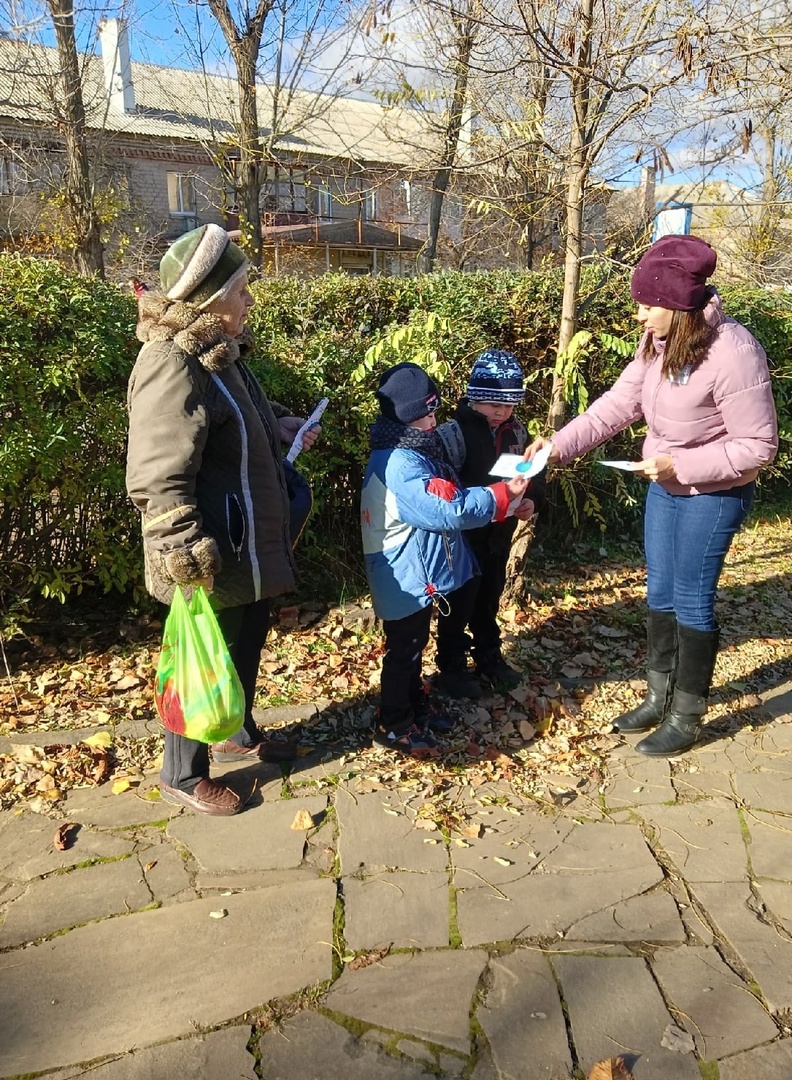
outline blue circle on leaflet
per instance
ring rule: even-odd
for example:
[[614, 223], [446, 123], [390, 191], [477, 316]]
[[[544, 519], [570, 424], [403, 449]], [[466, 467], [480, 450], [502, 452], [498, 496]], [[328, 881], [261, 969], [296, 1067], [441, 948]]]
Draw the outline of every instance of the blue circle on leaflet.
[[530, 462], [521, 462], [516, 465], [516, 471], [519, 473], [523, 473], [527, 472], [531, 469], [532, 463]]

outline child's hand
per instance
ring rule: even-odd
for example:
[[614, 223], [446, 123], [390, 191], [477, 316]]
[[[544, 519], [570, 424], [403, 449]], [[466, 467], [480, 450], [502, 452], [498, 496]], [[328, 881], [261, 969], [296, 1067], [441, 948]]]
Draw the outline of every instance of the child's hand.
[[[552, 443], [551, 439], [539, 435], [525, 450], [523, 457], [525, 461], [531, 461], [538, 452]], [[556, 462], [559, 456], [557, 449], [554, 446], [548, 459], [548, 464], [552, 464]]]
[[518, 474], [510, 479], [506, 485], [512, 499], [521, 498], [526, 490], [530, 480]]
[[535, 503], [529, 498], [524, 498], [515, 510], [513, 516], [521, 520], [528, 520], [535, 515]]

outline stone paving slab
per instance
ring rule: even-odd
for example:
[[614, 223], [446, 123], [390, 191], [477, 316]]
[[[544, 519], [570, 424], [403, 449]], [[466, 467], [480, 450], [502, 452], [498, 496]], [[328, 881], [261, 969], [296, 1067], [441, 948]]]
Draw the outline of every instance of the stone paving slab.
[[343, 888], [345, 915], [344, 937], [348, 948], [355, 950], [381, 947], [390, 943], [396, 948], [418, 948], [445, 947], [449, 946], [449, 885], [447, 872], [416, 872], [400, 871], [380, 874], [362, 880], [346, 879]]
[[692, 1055], [676, 1053], [663, 1047], [661, 1042], [665, 1028], [672, 1021], [645, 961], [640, 958], [556, 956], [552, 961], [560, 980], [562, 995], [568, 1006], [572, 1032], [579, 1061], [585, 1076], [597, 1061], [624, 1054], [640, 1055], [632, 1069], [637, 1080], [701, 1080], [697, 1063]]
[[790, 934], [792, 934], [792, 889], [788, 882], [758, 880], [755, 884], [759, 897], [773, 917], [781, 922]]
[[787, 681], [764, 691], [759, 695], [767, 712], [775, 718], [789, 717], [792, 713], [792, 684]]
[[726, 799], [734, 803], [736, 797], [732, 785], [733, 772], [727, 772], [720, 768], [712, 772], [702, 770], [697, 764], [691, 763], [686, 767], [677, 764], [673, 779], [674, 786], [678, 795], [685, 800], [697, 799], [701, 797]]
[[468, 1054], [470, 1050], [470, 1009], [478, 981], [487, 964], [487, 954], [479, 950], [441, 950], [432, 952], [388, 955], [380, 963], [355, 971], [345, 970], [329, 991], [326, 1001], [328, 1009], [365, 1022]]
[[59, 822], [34, 813], [12, 814], [8, 812], [0, 816], [0, 872], [6, 877], [24, 882], [57, 870], [67, 869], [94, 859], [110, 859], [134, 853], [133, 840], [82, 827], [71, 830], [69, 847], [64, 851], [54, 850], [53, 839]]
[[151, 776], [138, 786], [114, 796], [110, 783], [97, 788], [77, 789], [70, 793], [66, 799], [64, 813], [70, 819], [88, 825], [123, 828], [165, 821], [179, 813], [180, 807], [165, 802], [161, 799], [157, 785], [157, 777]]
[[792, 818], [758, 811], [746, 811], [745, 817], [750, 837], [750, 843], [748, 848], [753, 874], [758, 878], [792, 881]]
[[792, 814], [792, 774], [772, 771], [755, 772], [738, 774], [735, 778], [735, 784], [738, 795], [748, 806], [755, 810], [776, 811]]
[[250, 1027], [232, 1027], [155, 1047], [137, 1050], [102, 1065], [92, 1065], [87, 1073], [84, 1068], [70, 1069], [47, 1075], [46, 1080], [151, 1080], [239, 1080], [257, 1080], [255, 1072], [255, 1058], [245, 1049], [251, 1034]]
[[614, 751], [609, 761], [609, 769], [612, 775], [605, 785], [604, 798], [606, 806], [612, 810], [632, 806], [652, 804], [673, 801], [675, 792], [672, 787], [669, 762], [659, 758], [652, 758], [636, 754], [631, 745]]
[[179, 852], [160, 834], [156, 842], [148, 845], [144, 843], [138, 848], [138, 857], [144, 871], [146, 880], [155, 901], [164, 904], [189, 900], [196, 898], [196, 892], [192, 885], [191, 878], [187, 865]]
[[32, 881], [24, 894], [10, 904], [0, 931], [0, 948], [6, 948], [42, 938], [63, 929], [82, 925], [90, 921], [138, 910], [152, 903], [153, 898], [137, 858], [131, 857], [114, 863], [82, 868]]
[[747, 884], [723, 883], [700, 883], [693, 886], [694, 892], [718, 929], [736, 952], [741, 962], [757, 982], [770, 1009], [774, 1012], [792, 1007], [792, 944], [782, 938], [774, 927], [761, 921], [749, 905], [752, 898]]
[[[531, 938], [553, 936], [562, 933], [584, 918], [646, 891], [661, 881], [663, 874], [636, 825], [575, 824], [564, 840], [552, 849], [532, 873], [526, 873], [517, 866], [503, 868], [492, 862], [480, 862], [477, 872], [470, 866], [464, 875], [456, 873], [458, 922], [464, 945], [469, 946], [524, 937]], [[594, 879], [581, 888], [580, 875], [589, 873]], [[471, 879], [479, 883], [471, 888]]]
[[747, 878], [747, 857], [738, 814], [734, 805], [726, 799], [712, 799], [697, 803], [690, 803], [667, 807], [641, 807], [636, 812], [656, 829], [659, 845], [674, 864], [682, 877], [689, 882], [715, 881], [741, 881]]
[[607, 909], [588, 916], [568, 928], [566, 939], [590, 942], [603, 941], [618, 942], [622, 941], [670, 944], [686, 942], [686, 933], [675, 902], [663, 888], [632, 897]]
[[699, 1053], [704, 1060], [719, 1059], [773, 1040], [777, 1035], [777, 1028], [761, 1004], [748, 991], [741, 979], [722, 961], [714, 948], [690, 948], [658, 951], [653, 958], [652, 966], [667, 996], [677, 1011], [677, 1022], [694, 1037]]
[[499, 1080], [523, 1080], [526, 1074], [526, 1063], [530, 1062], [530, 1080], [557, 1080], [571, 1075], [572, 1066], [564, 1017], [555, 981], [547, 960], [540, 952], [532, 950], [518, 950], [509, 955], [495, 959], [490, 964], [492, 983], [483, 1005], [478, 1008], [476, 1016], [487, 1037]]
[[387, 1054], [373, 1042], [358, 1038], [328, 1018], [311, 1011], [305, 1011], [287, 1021], [277, 1030], [265, 1033], [259, 1043], [262, 1080], [375, 1080], [426, 1080], [427, 1072], [422, 1064], [399, 1060]]
[[784, 1039], [770, 1046], [755, 1049], [735, 1056], [735, 1057], [719, 1062], [720, 1080], [788, 1080], [792, 1075], [792, 1039]]
[[0, 954], [0, 1077], [56, 1068], [194, 1033], [196, 1025], [212, 1028], [273, 998], [283, 996], [330, 977], [333, 916], [336, 894], [333, 882], [319, 881], [223, 898], [228, 917], [213, 920], [209, 913], [220, 908], [216, 897], [94, 923], [28, 949]]
[[[518, 816], [502, 812], [473, 820], [480, 821], [485, 831], [481, 838], [455, 836], [450, 843], [450, 854], [454, 869], [455, 882], [459, 888], [473, 885], [483, 876], [495, 885], [513, 880], [543, 864], [576, 827], [573, 822], [557, 817], [543, 816], [532, 810]], [[506, 860], [509, 864], [497, 863], [496, 859]]]
[[596, 881], [583, 884], [580, 874], [534, 874], [496, 888], [484, 886], [457, 892], [458, 925], [465, 947], [520, 938], [543, 938], [563, 933], [586, 917], [646, 891], [662, 881], [662, 870], [651, 860], [643, 867], [595, 874]]
[[549, 873], [556, 872], [570, 874], [606, 874], [615, 870], [626, 872], [633, 870], [645, 871], [656, 867], [656, 863], [637, 825], [604, 825], [586, 823], [577, 825], [566, 840], [543, 860], [543, 869]]
[[231, 872], [214, 874], [197, 872], [194, 879], [195, 889], [203, 895], [226, 891], [239, 892], [297, 884], [316, 880], [317, 876], [316, 871], [303, 865], [295, 869], [260, 871], [254, 871], [238, 873]]
[[315, 795], [275, 802], [266, 801], [249, 808], [237, 816], [213, 818], [187, 813], [170, 822], [167, 829], [168, 835], [188, 849], [203, 870], [211, 873], [238, 872], [296, 868], [303, 861], [307, 832], [290, 828], [299, 810], [306, 809], [316, 823], [321, 821], [327, 809], [327, 797]]
[[792, 748], [792, 723], [774, 723], [758, 729], [739, 732], [727, 744], [727, 752], [734, 771], [745, 772], [755, 769], [770, 771], [785, 771], [789, 753]]
[[414, 814], [401, 801], [397, 792], [379, 792], [347, 797], [345, 792], [337, 795], [335, 804], [339, 827], [339, 851], [342, 873], [346, 876], [360, 870], [367, 874], [388, 869], [445, 870], [448, 863], [447, 852], [442, 844], [430, 845], [423, 842], [430, 833], [413, 827]]

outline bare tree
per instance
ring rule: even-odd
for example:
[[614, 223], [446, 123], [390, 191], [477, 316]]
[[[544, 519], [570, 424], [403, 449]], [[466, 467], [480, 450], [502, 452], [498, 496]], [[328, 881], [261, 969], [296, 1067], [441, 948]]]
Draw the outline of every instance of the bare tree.
[[60, 100], [56, 102], [55, 121], [65, 147], [65, 165], [62, 194], [71, 229], [76, 267], [81, 274], [104, 276], [104, 262], [100, 220], [96, 205], [94, 186], [92, 180], [81, 72], [75, 32], [74, 8], [72, 0], [46, 0], [56, 36], [59, 66]]
[[208, 5], [221, 28], [235, 64], [239, 104], [239, 129], [238, 133], [240, 158], [238, 179], [239, 191], [240, 224], [243, 242], [256, 266], [261, 264], [261, 216], [259, 198], [261, 187], [261, 166], [262, 160], [256, 90], [257, 67], [265, 21], [274, 7], [274, 0], [258, 0], [252, 14], [246, 3], [236, 22], [227, 0], [207, 0]]
[[417, 260], [420, 272], [431, 272], [436, 261], [438, 240], [444, 202], [457, 158], [459, 143], [466, 112], [470, 115], [468, 92], [472, 56], [480, 26], [477, 14], [477, 0], [461, 0], [461, 2], [452, 2], [447, 12], [451, 32], [448, 51], [450, 55], [449, 69], [453, 79], [453, 85], [443, 126], [440, 154], [432, 181], [430, 198], [427, 241]]

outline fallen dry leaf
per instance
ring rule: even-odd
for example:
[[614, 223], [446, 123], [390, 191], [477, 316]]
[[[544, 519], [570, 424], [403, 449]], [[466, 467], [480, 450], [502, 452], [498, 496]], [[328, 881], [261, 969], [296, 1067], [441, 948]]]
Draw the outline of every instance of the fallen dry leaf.
[[112, 743], [112, 734], [108, 731], [99, 731], [81, 741], [85, 744], [94, 749], [108, 749]]
[[314, 828], [314, 822], [310, 813], [302, 807], [296, 814], [291, 824], [290, 829], [297, 831], [306, 831]]
[[60, 825], [54, 834], [53, 845], [56, 850], [65, 851], [71, 846], [72, 838], [69, 834], [75, 828], [74, 823], [67, 822]]
[[382, 948], [357, 957], [346, 966], [351, 970], [356, 970], [364, 968], [385, 958], [389, 953], [392, 947], [393, 943], [391, 943]]
[[595, 1065], [589, 1073], [588, 1080], [634, 1080], [633, 1074], [627, 1067], [622, 1056], [601, 1061]]

